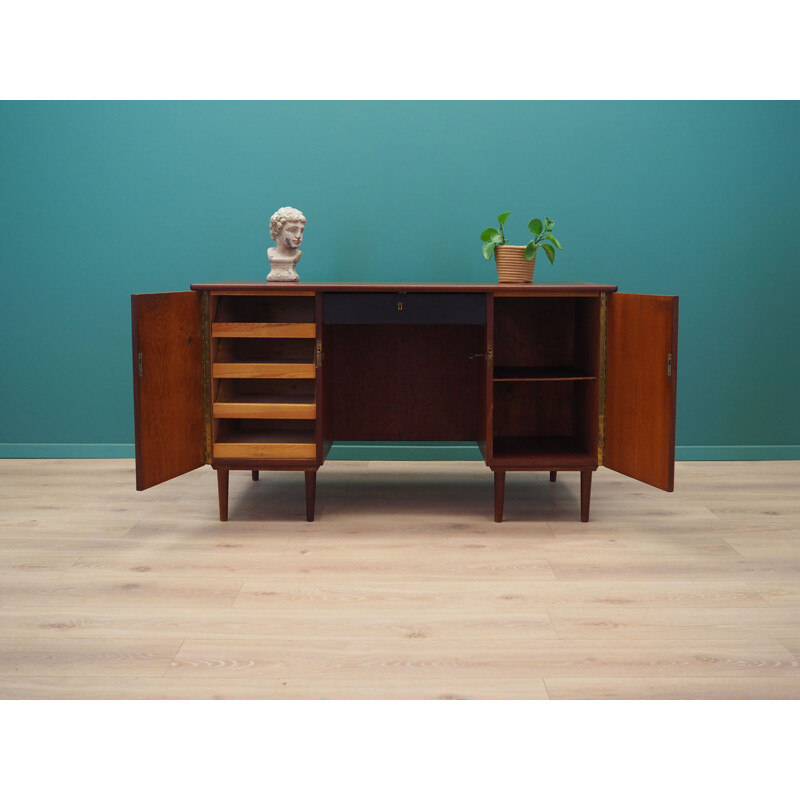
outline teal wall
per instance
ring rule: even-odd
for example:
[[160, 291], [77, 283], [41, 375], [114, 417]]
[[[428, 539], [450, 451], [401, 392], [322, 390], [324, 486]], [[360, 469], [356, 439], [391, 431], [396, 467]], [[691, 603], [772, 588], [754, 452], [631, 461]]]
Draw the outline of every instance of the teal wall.
[[495, 281], [494, 267], [481, 258], [479, 235], [503, 211], [512, 211], [506, 230], [522, 244], [529, 217], [549, 215], [565, 248], [553, 267], [543, 258], [537, 262], [536, 280], [581, 280], [616, 283], [622, 291], [680, 295], [678, 458], [800, 458], [800, 294], [798, 228], [800, 217], [800, 102], [108, 102], [32, 103], [0, 102], [0, 257], [2, 265], [0, 456], [131, 456], [133, 440], [129, 294], [181, 290], [198, 281], [262, 280], [267, 272], [268, 216], [280, 205], [298, 206], [309, 218], [299, 270], [303, 281]]

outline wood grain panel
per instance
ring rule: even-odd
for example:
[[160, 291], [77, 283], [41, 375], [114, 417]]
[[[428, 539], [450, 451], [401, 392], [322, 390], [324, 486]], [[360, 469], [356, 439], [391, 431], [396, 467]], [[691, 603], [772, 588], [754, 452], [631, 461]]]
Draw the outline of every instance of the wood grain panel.
[[546, 677], [545, 681], [549, 698], [555, 700], [626, 700], [646, 698], [653, 700], [796, 700], [800, 699], [800, 682], [796, 677], [723, 675], [711, 677], [665, 677], [651, 678], [629, 677], [625, 679], [588, 677], [582, 678]]
[[666, 491], [674, 491], [675, 422], [676, 402], [678, 297], [613, 294], [608, 299], [608, 314], [604, 466]]
[[217, 418], [247, 418], [270, 419], [316, 419], [316, 405], [312, 403], [281, 403], [259, 402], [236, 402], [222, 403], [218, 402], [213, 404], [213, 415]]
[[[0, 639], [22, 638], [62, 640], [69, 639], [134, 639], [146, 634], [147, 640], [162, 639], [179, 642], [187, 638], [264, 640], [286, 638], [287, 618], [285, 614], [265, 614], [259, 609], [208, 609], [132, 608], [107, 610], [75, 606], [55, 609], [31, 609], [9, 608], [0, 610]], [[384, 609], [371, 611], [359, 608], [319, 609], [312, 604], [295, 608], [291, 616], [292, 637], [310, 641], [330, 639], [368, 642], [372, 638], [402, 641], [406, 639], [427, 638], [468, 643], [476, 639], [493, 642], [522, 634], [537, 640], [556, 640], [557, 636], [547, 611], [543, 609], [507, 609], [505, 613], [489, 610], [464, 615], [455, 607], [420, 609], [413, 611], [399, 609], [389, 614]]]
[[401, 607], [422, 608], [432, 605], [493, 609], [570, 607], [581, 608], [632, 606], [637, 607], [764, 607], [768, 604], [743, 581], [661, 581], [611, 580], [607, 581], [531, 580], [520, 582], [510, 580], [471, 580], [455, 577], [436, 582], [411, 578], [388, 586], [386, 581], [373, 576], [329, 575], [323, 581], [311, 584], [300, 580], [276, 579], [264, 580], [246, 580], [234, 604], [235, 608], [259, 607], [279, 613], [307, 604], [319, 607], [351, 607], [391, 609]]
[[243, 322], [241, 323], [212, 323], [211, 337], [264, 338], [315, 338], [315, 323], [249, 323]]
[[0, 675], [15, 675], [21, 672], [39, 676], [59, 676], [63, 675], [132, 676], [140, 675], [161, 676], [168, 667], [181, 644], [181, 640], [117, 639], [80, 640], [26, 639], [0, 639]]
[[316, 444], [294, 443], [227, 442], [215, 442], [214, 447], [214, 457], [222, 459], [227, 458], [282, 459], [314, 459], [316, 454]]
[[200, 678], [182, 676], [178, 678], [127, 677], [124, 681], [117, 678], [99, 677], [87, 678], [68, 676], [53, 678], [0, 676], [0, 699], [39, 699], [176, 700], [184, 699], [207, 700], [301, 700], [306, 699], [373, 700], [377, 698], [405, 700], [457, 700], [480, 699], [507, 700], [519, 699], [546, 700], [548, 696], [542, 678], [532, 676], [495, 678], [467, 675], [411, 675], [404, 681], [366, 673], [342, 676], [329, 672], [314, 676], [306, 675], [299, 680], [289, 673], [274, 679], [264, 679], [263, 675], [249, 677], [245, 674], [234, 680], [217, 681], [207, 676]]
[[330, 417], [326, 439], [351, 441], [477, 441], [481, 434], [479, 395], [483, 374], [480, 353], [484, 352], [484, 327], [478, 326], [445, 325], [327, 325], [325, 370], [329, 387]]
[[306, 364], [302, 363], [290, 364], [272, 363], [217, 363], [212, 364], [212, 378], [219, 378], [314, 378], [316, 373], [315, 367], [313, 363]]
[[235, 283], [192, 284], [191, 288], [195, 291], [209, 291], [214, 296], [222, 297], [227, 296], [252, 296], [254, 292], [265, 294], [274, 297], [290, 297], [295, 296], [314, 297], [315, 291], [308, 291], [307, 285], [302, 286], [302, 290], [291, 291], [287, 289], [277, 290], [263, 283], [242, 283]]
[[400, 292], [404, 291], [425, 292], [490, 292], [499, 294], [532, 296], [561, 295], [573, 296], [577, 293], [595, 296], [602, 292], [615, 292], [617, 287], [613, 285], [574, 281], [556, 282], [538, 282], [534, 284], [501, 287], [496, 283], [474, 283], [470, 284], [442, 283], [311, 283], [281, 284], [279, 290], [275, 285], [262, 282], [195, 283], [191, 285], [192, 290], [231, 295], [241, 294], [282, 295], [311, 295], [315, 292]]
[[230, 607], [240, 591], [242, 580], [223, 575], [212, 581], [205, 579], [201, 582], [176, 578], [154, 577], [141, 573], [134, 576], [109, 576], [91, 575], [84, 577], [73, 574], [69, 579], [5, 581], [0, 590], [3, 609], [7, 607], [62, 607], [67, 603], [105, 608], [158, 606], [163, 607]]
[[295, 640], [287, 636], [284, 640], [257, 642], [247, 640], [186, 640], [170, 666], [165, 677], [214, 675], [217, 680], [232, 680], [242, 677], [279, 677], [289, 672], [299, 679], [325, 672], [356, 676], [374, 674], [405, 680], [417, 674], [430, 675], [446, 672], [456, 675], [488, 676], [544, 677], [556, 672], [565, 677], [656, 677], [661, 676], [716, 677], [738, 676], [800, 678], [800, 665], [795, 657], [777, 642], [666, 643], [542, 641], [512, 637], [491, 647], [468, 653], [455, 641], [410, 637], [402, 644], [395, 640], [371, 639], [368, 648], [349, 646], [333, 640]]
[[457, 549], [448, 553], [445, 548], [428, 549], [417, 546], [411, 551], [394, 558], [392, 553], [368, 552], [362, 556], [346, 551], [333, 555], [322, 551], [318, 556], [314, 548], [303, 548], [301, 553], [281, 552], [278, 559], [271, 551], [258, 554], [218, 552], [207, 556], [164, 557], [126, 556], [116, 558], [103, 555], [78, 559], [64, 575], [65, 580], [74, 574], [85, 576], [93, 573], [116, 575], [122, 580], [127, 576], [134, 577], [144, 571], [151, 577], [164, 576], [198, 577], [204, 574], [212, 577], [222, 571], [232, 576], [238, 575], [245, 579], [275, 578], [302, 573], [317, 576], [345, 575], [362, 576], [377, 575], [389, 580], [404, 576], [405, 572], [412, 571], [419, 576], [442, 576], [462, 574], [476, 580], [498, 578], [510, 574], [532, 580], [552, 580], [554, 576], [545, 557], [526, 558], [519, 553], [483, 555], [479, 557], [469, 549]]
[[800, 607], [800, 580], [750, 578], [747, 583], [764, 601], [775, 607]]
[[[302, 475], [269, 471], [255, 484], [247, 472], [231, 472], [230, 501], [239, 512], [228, 524], [217, 521], [214, 470], [193, 471], [143, 495], [132, 491], [133, 460], [0, 460], [0, 542], [0, 698], [287, 698], [396, 699], [504, 698], [563, 697], [800, 699], [800, 561], [793, 546], [800, 512], [800, 462], [679, 462], [674, 495], [644, 486], [607, 469], [596, 473], [595, 521], [583, 525], [576, 519], [577, 475], [508, 474], [505, 505], [536, 509], [538, 523], [510, 518], [498, 527], [491, 520], [492, 475], [481, 462], [328, 462], [319, 479], [319, 522], [305, 522]], [[241, 434], [285, 433], [285, 427], [235, 420]], [[43, 568], [49, 553], [74, 562], [65, 569]]]
[[201, 323], [201, 295], [196, 292], [132, 295], [133, 373], [136, 466], [136, 488], [143, 490], [195, 469], [205, 463], [203, 403], [203, 361]]
[[800, 630], [800, 608], [755, 607], [751, 608], [724, 608], [658, 608], [550, 609], [550, 614], [560, 639], [590, 640], [595, 639], [648, 641], [658, 639], [709, 641], [716, 640], [742, 640], [746, 641], [773, 640]]
[[457, 681], [462, 677], [485, 678], [500, 674], [519, 678], [540, 677], [542, 673], [531, 664], [532, 659], [544, 649], [549, 650], [553, 643], [535, 641], [518, 633], [501, 642], [493, 641], [491, 646], [466, 653], [461, 641], [414, 636], [412, 630], [404, 639], [371, 637], [365, 641], [338, 641], [334, 639], [292, 639], [288, 637], [256, 641], [246, 639], [226, 640], [187, 640], [170, 665], [165, 677], [196, 677], [213, 674], [217, 680], [281, 677], [289, 673], [296, 679], [331, 673], [355, 679], [371, 674], [402, 681], [413, 680], [416, 676], [431, 677], [448, 673]]

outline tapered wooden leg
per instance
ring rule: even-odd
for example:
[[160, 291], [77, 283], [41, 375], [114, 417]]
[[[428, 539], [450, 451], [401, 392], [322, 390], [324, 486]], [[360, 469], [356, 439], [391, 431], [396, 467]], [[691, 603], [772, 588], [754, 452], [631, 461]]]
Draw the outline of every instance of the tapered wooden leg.
[[227, 521], [228, 517], [228, 504], [229, 482], [229, 469], [217, 469], [219, 509], [220, 521]]
[[550, 482], [556, 482], [557, 475], [557, 471], [550, 471], [549, 474], [549, 478]]
[[252, 470], [252, 480], [254, 481], [258, 481], [259, 479], [259, 471], [257, 470]]
[[495, 522], [501, 522], [503, 515], [504, 499], [505, 477], [505, 471], [495, 470], [494, 473], [494, 490], [495, 512]]
[[589, 518], [590, 497], [591, 493], [592, 471], [588, 470], [581, 471], [581, 522], [588, 522]]
[[315, 514], [315, 498], [316, 476], [316, 470], [310, 470], [305, 472], [306, 492], [306, 509], [307, 521], [313, 521]]

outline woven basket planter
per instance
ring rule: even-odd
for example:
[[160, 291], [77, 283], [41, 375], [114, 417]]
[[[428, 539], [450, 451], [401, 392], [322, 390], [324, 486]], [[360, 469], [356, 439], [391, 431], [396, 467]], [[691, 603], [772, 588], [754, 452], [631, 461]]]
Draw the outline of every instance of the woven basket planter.
[[536, 254], [532, 260], [526, 260], [524, 256], [525, 246], [498, 245], [494, 251], [496, 262], [499, 283], [532, 283]]

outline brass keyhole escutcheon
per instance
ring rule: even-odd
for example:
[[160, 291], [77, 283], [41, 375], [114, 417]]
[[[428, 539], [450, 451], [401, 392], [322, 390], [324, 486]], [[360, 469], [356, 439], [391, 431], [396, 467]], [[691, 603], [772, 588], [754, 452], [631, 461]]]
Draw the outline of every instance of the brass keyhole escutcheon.
[[403, 309], [403, 303], [402, 301], [398, 301], [397, 306], [398, 311], [402, 311]]

